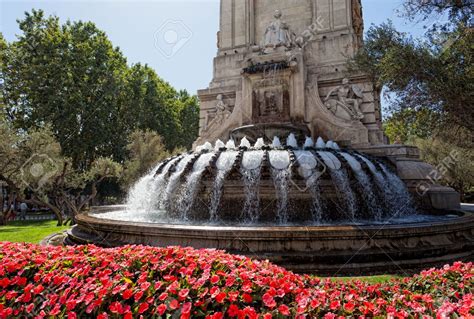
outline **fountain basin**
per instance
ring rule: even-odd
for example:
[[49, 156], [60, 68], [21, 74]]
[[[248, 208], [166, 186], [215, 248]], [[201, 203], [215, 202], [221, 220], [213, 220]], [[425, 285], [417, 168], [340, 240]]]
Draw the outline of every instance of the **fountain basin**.
[[246, 255], [253, 258], [266, 259], [296, 272], [335, 276], [342, 275], [412, 272], [458, 260], [472, 260], [474, 253], [474, 214], [466, 212], [448, 212], [443, 219], [426, 222], [395, 224], [299, 226], [264, 226], [254, 227], [240, 226], [185, 225], [124, 221], [99, 218], [99, 214], [123, 210], [124, 206], [94, 207], [91, 213], [77, 216], [77, 224], [69, 232], [66, 243], [71, 244], [84, 244], [89, 243], [109, 247], [127, 244], [141, 244], [155, 246], [165, 246], [174, 245], [221, 249], [231, 253]]

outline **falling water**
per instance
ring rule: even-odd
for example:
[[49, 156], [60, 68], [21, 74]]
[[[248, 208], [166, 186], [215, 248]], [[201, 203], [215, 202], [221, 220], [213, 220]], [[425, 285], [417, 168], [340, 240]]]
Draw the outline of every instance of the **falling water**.
[[314, 146], [314, 142], [312, 138], [310, 137], [306, 137], [305, 142], [303, 147], [305, 148], [309, 148]]
[[288, 201], [289, 181], [291, 176], [291, 172], [289, 168], [290, 160], [289, 153], [285, 151], [274, 150], [269, 152], [269, 160], [272, 168], [271, 169], [274, 185], [276, 192], [276, 196], [278, 201], [277, 210], [277, 218], [280, 224], [286, 224], [289, 218], [288, 213]]
[[204, 143], [204, 144], [197, 147], [196, 148], [196, 153], [199, 153], [203, 151], [211, 151], [213, 148], [211, 143], [209, 142], [208, 142]]
[[315, 148], [325, 148], [326, 145], [324, 141], [321, 137], [318, 137], [317, 141], [315, 146], [317, 147]]
[[215, 181], [214, 182], [211, 200], [210, 211], [210, 218], [212, 222], [216, 221], [218, 216], [217, 212], [222, 194], [224, 184], [226, 175], [231, 169], [236, 160], [238, 153], [237, 151], [228, 151], [220, 154], [220, 155], [216, 163], [216, 166], [218, 170]]
[[145, 211], [151, 207], [151, 203], [153, 199], [154, 194], [153, 189], [154, 173], [152, 172], [145, 176], [135, 183], [133, 187], [130, 189], [127, 200], [127, 205], [129, 209], [138, 210], [145, 210]]
[[339, 160], [331, 153], [327, 152], [318, 152], [325, 164], [328, 168], [339, 199], [341, 202], [345, 202], [345, 208], [340, 210], [348, 213], [350, 218], [354, 220], [357, 209], [357, 205], [355, 196], [351, 188], [350, 182], [348, 177], [345, 171], [341, 169], [341, 164]]
[[324, 171], [320, 171], [316, 170], [318, 163], [315, 156], [311, 152], [307, 151], [295, 151], [295, 155], [299, 165], [298, 172], [305, 180], [305, 188], [299, 191], [304, 191], [309, 190], [312, 198], [312, 204], [311, 213], [313, 218], [313, 222], [317, 223], [321, 223], [322, 219], [323, 207], [321, 197], [321, 193], [319, 185], [320, 177]]
[[228, 150], [232, 150], [236, 149], [236, 148], [234, 140], [230, 139], [230, 141], [229, 139], [225, 146]]
[[188, 215], [191, 208], [194, 202], [199, 184], [200, 178], [203, 173], [208, 165], [210, 161], [215, 154], [213, 153], [205, 153], [199, 157], [197, 161], [194, 163], [192, 173], [188, 176], [184, 187], [179, 197], [178, 205], [182, 220], [188, 220]]
[[282, 146], [281, 143], [280, 139], [276, 136], [274, 136], [272, 143], [272, 147], [275, 148], [280, 148]]
[[265, 144], [263, 138], [258, 138], [254, 146], [255, 149], [260, 149], [265, 146]]
[[251, 147], [250, 143], [246, 137], [242, 138], [242, 139], [240, 143], [240, 147], [244, 147], [249, 148]]
[[161, 166], [159, 164], [145, 176], [138, 181], [131, 189], [128, 195], [127, 204], [128, 209], [135, 210], [143, 210], [149, 212], [153, 211], [160, 206], [161, 197], [159, 196], [162, 192], [166, 184], [165, 178], [171, 166], [177, 161], [181, 159], [181, 156], [171, 160], [162, 168], [161, 174], [155, 175], [156, 170]]
[[387, 181], [393, 193], [393, 198], [394, 202], [398, 203], [397, 207], [397, 211], [393, 216], [401, 216], [410, 214], [414, 214], [417, 212], [414, 208], [413, 202], [411, 197], [403, 181], [395, 174], [390, 171], [385, 165], [381, 164], [382, 171], [387, 177]]
[[376, 167], [372, 162], [362, 155], [358, 155], [356, 156], [366, 163], [374, 177], [377, 185], [384, 197], [385, 204], [387, 211], [391, 212], [390, 216], [391, 218], [410, 213], [416, 213], [412, 201], [411, 197], [406, 189], [406, 187], [399, 177], [392, 173], [382, 164], [381, 167], [386, 176], [386, 179], [384, 176]]
[[183, 158], [182, 158], [176, 166], [175, 170], [171, 175], [168, 181], [168, 183], [165, 190], [163, 198], [163, 204], [167, 210], [168, 209], [171, 208], [171, 198], [172, 198], [177, 185], [177, 183], [183, 172], [188, 163], [191, 161], [194, 156], [190, 154], [188, 154]]
[[[318, 138], [316, 143], [308, 136], [300, 149], [295, 136], [291, 133], [286, 140], [286, 144], [293, 150], [283, 150], [279, 137], [273, 137], [272, 150], [268, 150], [268, 158], [277, 200], [277, 205], [275, 213], [278, 223], [283, 225], [298, 219], [298, 216], [289, 216], [290, 185], [292, 168], [296, 167], [299, 173], [304, 179], [304, 185], [301, 180], [290, 189], [306, 193], [304, 205], [311, 206], [311, 212], [314, 223], [319, 224], [325, 219], [332, 216], [326, 214], [326, 198], [321, 192], [320, 177], [328, 169], [338, 200], [335, 204], [344, 206], [340, 210], [354, 219], [360, 210], [366, 207], [368, 215], [376, 220], [389, 217], [397, 217], [411, 213], [415, 213], [410, 196], [403, 181], [385, 166], [374, 162], [361, 155], [340, 151], [338, 145], [332, 141], [324, 142], [322, 138]], [[133, 186], [129, 194], [127, 204], [127, 212], [131, 214], [140, 211], [155, 220], [169, 219], [171, 213], [184, 221], [191, 219], [191, 210], [198, 192], [202, 176], [215, 154], [219, 154], [215, 165], [217, 169], [211, 195], [209, 211], [198, 211], [199, 217], [209, 215], [209, 221], [215, 222], [227, 215], [219, 215], [219, 208], [228, 174], [241, 154], [242, 158], [240, 169], [244, 186], [245, 198], [242, 214], [242, 220], [247, 223], [256, 224], [260, 218], [260, 188], [261, 168], [266, 151], [262, 150], [265, 146], [263, 139], [259, 138], [253, 147], [247, 139], [243, 138], [239, 145], [245, 149], [237, 150], [234, 140], [229, 140], [226, 144], [218, 139], [214, 145], [207, 142], [197, 148], [197, 152], [180, 156], [156, 167]], [[361, 190], [361, 198], [364, 202], [358, 203], [354, 191], [354, 186]], [[354, 180], [350, 183], [347, 167], [353, 171]], [[362, 168], [361, 164], [369, 168], [370, 174]], [[292, 164], [293, 153], [297, 161]], [[187, 171], [193, 161], [192, 170]], [[320, 150], [314, 151], [313, 145]], [[202, 209], [201, 205], [195, 209]]]
[[298, 148], [298, 144], [295, 136], [292, 132], [291, 135], [290, 133], [287, 139], [286, 145], [290, 147], [295, 148], [295, 149]]
[[214, 151], [218, 152], [216, 151], [218, 151], [223, 148], [225, 148], [225, 144], [219, 139], [215, 142]]
[[244, 153], [242, 160], [241, 173], [243, 177], [244, 187], [246, 197], [242, 214], [245, 220], [251, 223], [253, 223], [257, 221], [259, 217], [259, 187], [261, 171], [261, 164], [264, 155], [264, 151], [249, 151]]
[[367, 204], [369, 210], [370, 216], [373, 216], [376, 220], [380, 220], [382, 217], [382, 208], [377, 202], [376, 196], [373, 190], [373, 186], [369, 179], [368, 175], [363, 171], [359, 162], [351, 155], [347, 153], [341, 152], [340, 155], [344, 157], [349, 164], [357, 179], [360, 185], [363, 189], [363, 196]]

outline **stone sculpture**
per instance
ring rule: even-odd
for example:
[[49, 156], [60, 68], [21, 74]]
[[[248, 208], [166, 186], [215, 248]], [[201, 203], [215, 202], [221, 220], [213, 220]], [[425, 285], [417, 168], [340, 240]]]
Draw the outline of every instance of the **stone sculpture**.
[[355, 35], [356, 35], [356, 40], [354, 44], [355, 44], [356, 48], [357, 49], [362, 47], [363, 37], [363, 32], [364, 26], [363, 22], [362, 9], [361, 0], [352, 0], [352, 23]]
[[231, 111], [229, 109], [227, 104], [223, 101], [223, 97], [222, 94], [218, 94], [216, 98], [217, 102], [215, 108], [215, 115], [211, 120], [209, 111], [206, 115], [205, 123], [205, 127], [203, 129], [204, 133], [205, 132], [209, 131], [209, 129], [217, 125], [219, 125], [223, 124], [226, 119], [231, 115]]
[[352, 119], [359, 120], [363, 119], [364, 116], [359, 107], [362, 102], [363, 97], [363, 93], [361, 88], [354, 84], [351, 85], [349, 79], [345, 78], [342, 80], [342, 84], [334, 88], [329, 92], [324, 100], [326, 107], [330, 110], [335, 114], [336, 114], [338, 106], [342, 108], [350, 114]]
[[282, 13], [277, 9], [274, 14], [275, 21], [271, 22], [269, 26], [267, 27], [264, 35], [263, 44], [264, 48], [270, 48], [274, 49], [281, 46], [289, 48], [293, 47], [293, 40], [294, 36], [290, 30], [288, 24], [281, 19]]

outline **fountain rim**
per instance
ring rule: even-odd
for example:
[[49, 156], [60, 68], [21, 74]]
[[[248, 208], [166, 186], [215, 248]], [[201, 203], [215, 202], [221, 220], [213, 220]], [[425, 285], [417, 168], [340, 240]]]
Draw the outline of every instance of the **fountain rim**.
[[278, 232], [285, 233], [289, 232], [301, 234], [316, 233], [320, 234], [325, 232], [330, 233], [336, 231], [353, 231], [358, 234], [364, 231], [376, 231], [381, 233], [390, 232], [403, 232], [412, 229], [432, 228], [429, 232], [438, 233], [443, 230], [439, 227], [460, 226], [464, 225], [468, 228], [473, 227], [474, 223], [474, 213], [461, 210], [446, 210], [446, 215], [451, 214], [459, 216], [451, 219], [435, 221], [389, 224], [385, 223], [381, 224], [359, 224], [355, 225], [351, 224], [323, 225], [319, 226], [315, 225], [306, 226], [298, 225], [279, 226], [281, 225], [269, 226], [264, 225], [260, 226], [234, 225], [194, 225], [163, 223], [128, 221], [95, 217], [94, 215], [114, 211], [119, 211], [124, 209], [127, 205], [110, 205], [108, 206], [93, 206], [88, 213], [78, 215], [76, 218], [77, 224], [99, 224], [103, 226], [118, 226], [145, 227], [149, 229], [176, 230], [199, 231], [214, 231], [220, 233], [237, 231], [241, 233], [246, 232]]

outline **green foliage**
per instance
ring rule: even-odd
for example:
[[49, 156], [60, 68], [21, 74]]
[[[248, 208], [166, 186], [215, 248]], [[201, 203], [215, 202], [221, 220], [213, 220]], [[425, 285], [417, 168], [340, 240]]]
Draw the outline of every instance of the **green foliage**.
[[406, 109], [392, 114], [383, 122], [384, 130], [391, 143], [400, 144], [412, 144], [414, 138], [428, 138], [434, 135], [439, 124], [440, 118], [439, 114], [428, 109], [423, 108], [418, 110]]
[[379, 87], [385, 87], [388, 93], [392, 93], [395, 97], [389, 105], [389, 110], [395, 112], [406, 109], [417, 111], [423, 109], [439, 114], [441, 119], [440, 124], [446, 127], [460, 126], [470, 130], [474, 121], [472, 106], [474, 87], [474, 70], [472, 65], [474, 33], [470, 29], [460, 25], [452, 32], [446, 32], [432, 36], [424, 41], [407, 38], [389, 23], [378, 26], [372, 26], [368, 31], [365, 46], [356, 56], [351, 67], [360, 69], [371, 75]]
[[63, 215], [66, 211], [75, 214], [82, 210], [86, 202], [94, 198], [97, 194], [96, 186], [106, 178], [118, 178], [122, 171], [121, 165], [108, 158], [98, 157], [92, 164], [88, 170], [77, 170], [71, 164], [71, 160], [63, 155], [61, 148], [49, 126], [37, 129], [33, 129], [26, 133], [19, 134], [4, 122], [0, 122], [0, 139], [2, 143], [0, 149], [0, 179], [6, 182], [11, 190], [15, 191], [19, 199], [28, 203], [48, 207], [55, 213], [58, 219], [58, 224], [62, 224]]
[[[443, 179], [438, 182], [448, 185], [452, 187], [460, 193], [463, 201], [465, 193], [474, 190], [474, 150], [472, 147], [472, 140], [468, 140], [471, 136], [467, 130], [459, 129], [449, 129], [444, 131], [441, 135], [424, 139], [416, 139], [414, 144], [420, 148], [422, 159], [436, 167]], [[464, 140], [464, 145], [458, 146], [447, 141], [456, 139]]]
[[422, 0], [424, 1], [416, 0], [406, 0], [403, 6], [404, 10], [403, 15], [412, 21], [418, 19], [424, 21], [434, 18], [438, 18], [445, 14], [447, 15], [450, 20], [455, 23], [461, 22], [466, 23], [471, 19], [474, 13], [474, 3], [470, 0]]
[[127, 189], [142, 176], [146, 174], [156, 164], [170, 155], [163, 144], [163, 140], [157, 133], [150, 131], [142, 131], [138, 130], [129, 135], [127, 149], [129, 154], [129, 158], [125, 163], [125, 170], [122, 179], [122, 186]]
[[198, 135], [199, 129], [199, 104], [198, 100], [196, 96], [191, 96], [185, 91], [179, 91], [179, 101], [181, 102], [181, 106], [179, 110], [179, 117], [181, 125], [181, 128], [179, 136], [180, 140], [179, 145], [187, 149], [191, 148], [193, 143]]
[[197, 98], [188, 96], [184, 99], [182, 94], [158, 77], [153, 69], [139, 64], [129, 67], [123, 55], [118, 48], [114, 48], [106, 34], [90, 22], [66, 22], [62, 26], [56, 16], [45, 17], [42, 11], [34, 10], [18, 22], [21, 32], [17, 40], [7, 45], [0, 36], [1, 60], [1, 77], [4, 82], [3, 92], [8, 116], [13, 122], [15, 128], [28, 131], [40, 128], [49, 123], [62, 149], [64, 155], [71, 159], [73, 167], [80, 170], [88, 170], [97, 158], [110, 156], [116, 161], [123, 162], [126, 158], [126, 142], [123, 137], [138, 129], [155, 131], [163, 137], [167, 149], [172, 150], [177, 147], [188, 147], [197, 135]]

